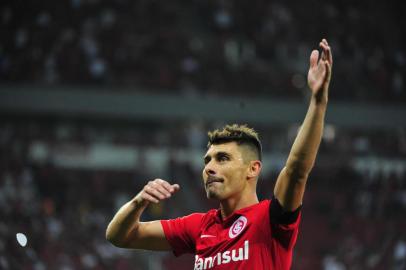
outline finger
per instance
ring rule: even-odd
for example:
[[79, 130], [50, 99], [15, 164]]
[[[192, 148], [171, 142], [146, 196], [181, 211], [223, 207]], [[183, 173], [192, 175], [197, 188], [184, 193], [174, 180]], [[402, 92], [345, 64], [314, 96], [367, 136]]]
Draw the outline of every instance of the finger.
[[165, 195], [166, 198], [167, 196], [167, 198], [171, 196], [170, 192], [166, 189], [164, 183], [165, 181], [161, 179], [159, 179], [157, 180], [152, 182], [151, 185], [161, 193]]
[[332, 67], [333, 61], [332, 53], [331, 48], [332, 47], [328, 46], [327, 57], [327, 59], [330, 65], [330, 69]]
[[312, 68], [316, 66], [318, 61], [319, 55], [319, 54], [318, 50], [313, 50], [310, 56], [310, 67]]
[[141, 194], [142, 199], [146, 200], [146, 201], [155, 203], [159, 203], [159, 200], [156, 198], [145, 192], [143, 192], [142, 196]]
[[319, 44], [322, 50], [321, 60], [322, 58], [322, 60], [326, 60], [328, 59], [327, 56], [328, 56], [329, 46], [322, 42], [319, 43], [321, 44]]
[[330, 81], [331, 75], [331, 66], [329, 62], [327, 61], [323, 62], [325, 63], [326, 74], [325, 77], [325, 81], [328, 81], [326, 82]]
[[161, 179], [157, 179], [157, 182], [165, 188], [165, 189], [168, 193], [172, 193], [173, 192], [173, 188], [172, 187], [167, 181]]
[[168, 190], [167, 191], [163, 185], [161, 185], [157, 184], [155, 188], [156, 188], [156, 190], [162, 194], [167, 198], [168, 198], [172, 195], [171, 194]]
[[323, 51], [322, 54], [321, 59], [324, 60], [328, 61], [330, 64], [331, 66], [332, 64], [332, 55], [330, 46], [326, 45], [322, 43], [320, 43], [320, 47], [321, 47]]
[[155, 188], [148, 185], [144, 187], [145, 192], [146, 192], [150, 195], [160, 200], [162, 200], [166, 198], [166, 196], [158, 190]]

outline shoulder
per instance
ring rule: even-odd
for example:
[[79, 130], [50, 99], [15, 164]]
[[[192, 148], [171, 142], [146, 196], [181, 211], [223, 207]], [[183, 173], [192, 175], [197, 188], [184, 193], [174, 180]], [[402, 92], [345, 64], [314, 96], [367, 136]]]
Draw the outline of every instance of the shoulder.
[[201, 212], [199, 212], [191, 213], [191, 214], [173, 219], [173, 221], [181, 222], [192, 226], [198, 226], [203, 222], [207, 220], [213, 219], [216, 215], [216, 210], [214, 209], [212, 209], [205, 213]]
[[192, 213], [188, 215], [176, 218], [175, 220], [189, 223], [190, 224], [196, 224], [200, 223], [203, 218], [207, 213], [201, 213], [195, 212], [197, 213]]
[[272, 202], [272, 200], [270, 199], [267, 199], [263, 200], [258, 203], [258, 207], [262, 207], [265, 208], [269, 207]]
[[271, 200], [263, 200], [255, 204], [242, 209], [236, 211], [236, 214], [241, 215], [248, 217], [252, 220], [258, 220], [259, 223], [259, 219], [267, 218], [269, 214], [270, 204], [271, 204]]
[[219, 211], [218, 209], [211, 209], [204, 213], [200, 213], [202, 214], [201, 219], [201, 223], [210, 223], [215, 220], [218, 215]]
[[272, 201], [268, 199], [265, 199], [255, 204], [250, 206], [243, 209], [242, 210], [246, 212], [254, 211], [255, 212], [265, 210], [267, 211], [269, 208]]

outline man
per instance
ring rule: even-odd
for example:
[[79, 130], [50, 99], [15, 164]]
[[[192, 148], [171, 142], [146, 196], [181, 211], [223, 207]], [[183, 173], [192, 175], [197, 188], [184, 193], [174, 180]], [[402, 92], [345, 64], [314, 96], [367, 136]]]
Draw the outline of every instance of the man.
[[234, 125], [209, 133], [208, 150], [204, 157], [203, 181], [208, 198], [217, 199], [220, 203], [219, 210], [211, 210], [206, 213], [195, 213], [178, 219], [144, 222], [139, 221], [141, 214], [149, 203], [157, 203], [172, 196], [180, 187], [176, 184], [170, 184], [165, 180], [157, 179], [148, 183], [143, 190], [117, 212], [107, 229], [106, 238], [117, 247], [156, 250], [173, 250], [176, 256], [187, 252], [195, 254], [195, 269], [290, 269], [293, 249], [297, 237], [301, 206], [307, 179], [314, 163], [321, 139], [328, 98], [328, 90], [331, 76], [332, 56], [328, 43], [324, 38], [319, 44], [322, 51], [320, 58], [317, 50], [312, 51], [310, 58], [310, 66], [308, 74], [308, 84], [311, 91], [311, 99], [307, 114], [293, 145], [285, 166], [280, 173], [277, 179], [272, 199], [259, 202], [256, 193], [256, 186], [261, 167], [261, 145], [257, 133], [246, 126]]

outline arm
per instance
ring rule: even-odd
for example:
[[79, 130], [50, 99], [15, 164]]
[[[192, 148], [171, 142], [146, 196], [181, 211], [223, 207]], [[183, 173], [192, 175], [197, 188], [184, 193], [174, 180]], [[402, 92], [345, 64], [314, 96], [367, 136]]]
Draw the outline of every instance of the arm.
[[320, 144], [323, 131], [324, 120], [328, 99], [328, 90], [331, 77], [332, 59], [331, 49], [324, 38], [320, 44], [322, 51], [321, 59], [317, 50], [312, 51], [310, 58], [310, 66], [308, 74], [308, 83], [309, 87], [312, 92], [310, 104], [305, 118], [292, 147], [285, 166], [279, 175], [274, 190], [274, 194], [282, 206], [284, 210], [289, 211], [296, 210], [302, 203], [303, 196], [308, 176], [314, 164], [318, 149]]
[[125, 248], [156, 250], [170, 250], [171, 248], [165, 237], [165, 235], [161, 224], [159, 220], [148, 222], [140, 222], [140, 216], [150, 202], [157, 203], [161, 200], [168, 198], [178, 190], [180, 186], [176, 184], [172, 185], [165, 181], [160, 179], [155, 180], [150, 182], [144, 187], [140, 193], [136, 195], [133, 199], [121, 207], [108, 226], [106, 232], [106, 239], [114, 245], [118, 247]]

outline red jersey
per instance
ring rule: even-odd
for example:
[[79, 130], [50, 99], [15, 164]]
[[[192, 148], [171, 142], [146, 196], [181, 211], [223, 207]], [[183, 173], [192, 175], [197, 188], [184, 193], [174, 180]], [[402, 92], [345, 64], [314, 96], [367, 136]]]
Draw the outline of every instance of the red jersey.
[[292, 251], [297, 238], [300, 219], [300, 213], [291, 224], [278, 224], [270, 221], [270, 207], [272, 203], [280, 203], [274, 200], [265, 200], [251, 206], [237, 210], [230, 216], [223, 220], [219, 210], [212, 209], [206, 213], [195, 213], [187, 216], [174, 219], [161, 221], [165, 235], [176, 256], [186, 253], [191, 253], [195, 254], [194, 270], [213, 269], [230, 269], [281, 270], [290, 269], [292, 258]]

